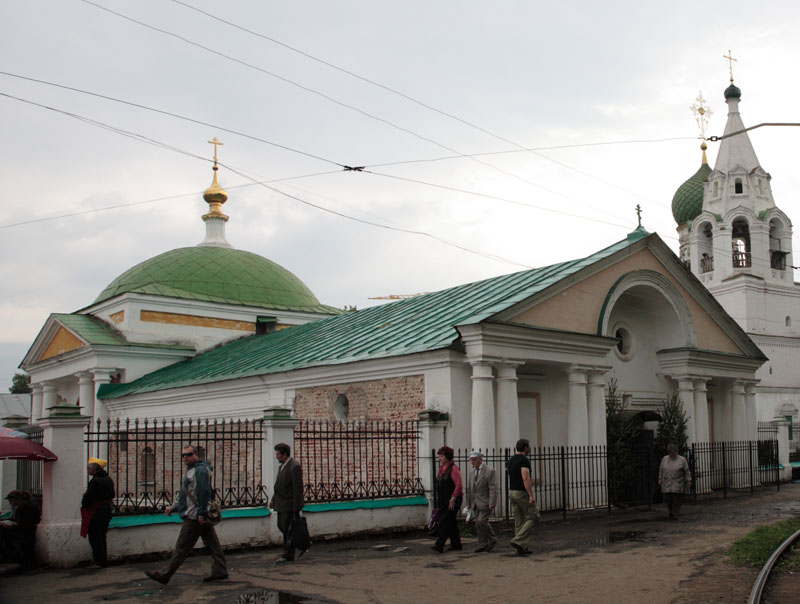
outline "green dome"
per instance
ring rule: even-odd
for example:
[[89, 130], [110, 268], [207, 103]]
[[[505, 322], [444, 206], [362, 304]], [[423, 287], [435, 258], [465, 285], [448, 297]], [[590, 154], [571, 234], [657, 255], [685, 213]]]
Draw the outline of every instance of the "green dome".
[[731, 84], [724, 92], [724, 96], [726, 99], [735, 98], [737, 99], [741, 98], [741, 91], [738, 87], [731, 83]]
[[709, 165], [704, 162], [696, 173], [682, 184], [675, 193], [672, 202], [672, 213], [675, 220], [678, 225], [691, 221], [701, 213], [703, 208], [703, 184], [705, 180], [712, 171]]
[[127, 270], [108, 285], [95, 300], [94, 304], [128, 292], [132, 292], [176, 298], [207, 301], [268, 308], [273, 309], [331, 313], [337, 310], [320, 303], [307, 286], [293, 274], [279, 265], [258, 255], [244, 251], [219, 247], [201, 246], [172, 250], [149, 259]]

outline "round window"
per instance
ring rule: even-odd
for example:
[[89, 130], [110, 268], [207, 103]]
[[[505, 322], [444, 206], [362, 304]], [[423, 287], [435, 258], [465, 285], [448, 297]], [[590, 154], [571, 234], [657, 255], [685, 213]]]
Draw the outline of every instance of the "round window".
[[618, 340], [616, 346], [616, 352], [619, 357], [624, 360], [629, 360], [634, 355], [634, 345], [631, 333], [628, 327], [624, 325], [618, 325], [614, 331], [614, 337]]
[[333, 407], [334, 414], [337, 420], [342, 421], [347, 421], [349, 414], [349, 402], [347, 398], [344, 394], [339, 394], [336, 398]]

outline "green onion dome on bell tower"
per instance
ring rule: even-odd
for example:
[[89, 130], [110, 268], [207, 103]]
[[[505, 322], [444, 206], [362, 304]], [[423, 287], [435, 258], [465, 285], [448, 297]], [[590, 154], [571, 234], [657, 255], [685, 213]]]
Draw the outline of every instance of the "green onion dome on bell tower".
[[711, 171], [706, 155], [707, 145], [703, 141], [701, 148], [703, 152], [701, 165], [697, 172], [683, 183], [677, 190], [673, 197], [671, 208], [673, 216], [678, 226], [689, 222], [698, 216], [703, 210], [703, 205], [704, 183]]

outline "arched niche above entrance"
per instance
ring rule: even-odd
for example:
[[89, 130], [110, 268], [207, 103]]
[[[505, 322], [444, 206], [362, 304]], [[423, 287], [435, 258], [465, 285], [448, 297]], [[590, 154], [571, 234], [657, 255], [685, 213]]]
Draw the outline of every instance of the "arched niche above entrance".
[[647, 338], [650, 344], [662, 348], [697, 347], [697, 341], [695, 329], [688, 306], [677, 289], [665, 276], [653, 271], [635, 271], [622, 276], [609, 290], [598, 320], [598, 335], [615, 337], [614, 330], [623, 324], [630, 341], [625, 345], [636, 349], [638, 339]]

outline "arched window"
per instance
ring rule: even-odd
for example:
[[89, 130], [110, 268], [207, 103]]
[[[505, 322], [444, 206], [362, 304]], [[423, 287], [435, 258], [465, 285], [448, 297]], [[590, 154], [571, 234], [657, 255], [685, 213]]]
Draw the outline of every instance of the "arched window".
[[737, 177], [735, 180], [734, 185], [734, 193], [737, 194], [743, 194], [743, 183], [742, 179]]
[[709, 222], [705, 222], [700, 228], [701, 235], [698, 239], [698, 248], [700, 259], [700, 273], [707, 273], [713, 271], [713, 233], [712, 226]]
[[769, 236], [770, 264], [771, 268], [777, 270], [786, 270], [786, 259], [788, 255], [788, 249], [790, 246], [790, 241], [784, 242], [784, 238], [786, 235], [786, 231], [782, 221], [777, 218], [773, 218], [769, 224]]
[[714, 181], [713, 186], [713, 192], [712, 197], [716, 199], [719, 195], [719, 181]]
[[791, 318], [790, 316], [786, 316], [785, 319], [785, 326], [790, 327], [792, 323]]
[[732, 262], [734, 267], [738, 268], [751, 267], [750, 249], [751, 241], [750, 243], [749, 224], [744, 218], [737, 218], [732, 225]]
[[759, 178], [758, 181], [759, 194], [763, 196], [765, 193], [764, 183], [763, 179]]
[[144, 486], [150, 486], [155, 484], [155, 465], [156, 459], [155, 454], [152, 448], [148, 446], [141, 450], [138, 472], [139, 479], [139, 483]]

